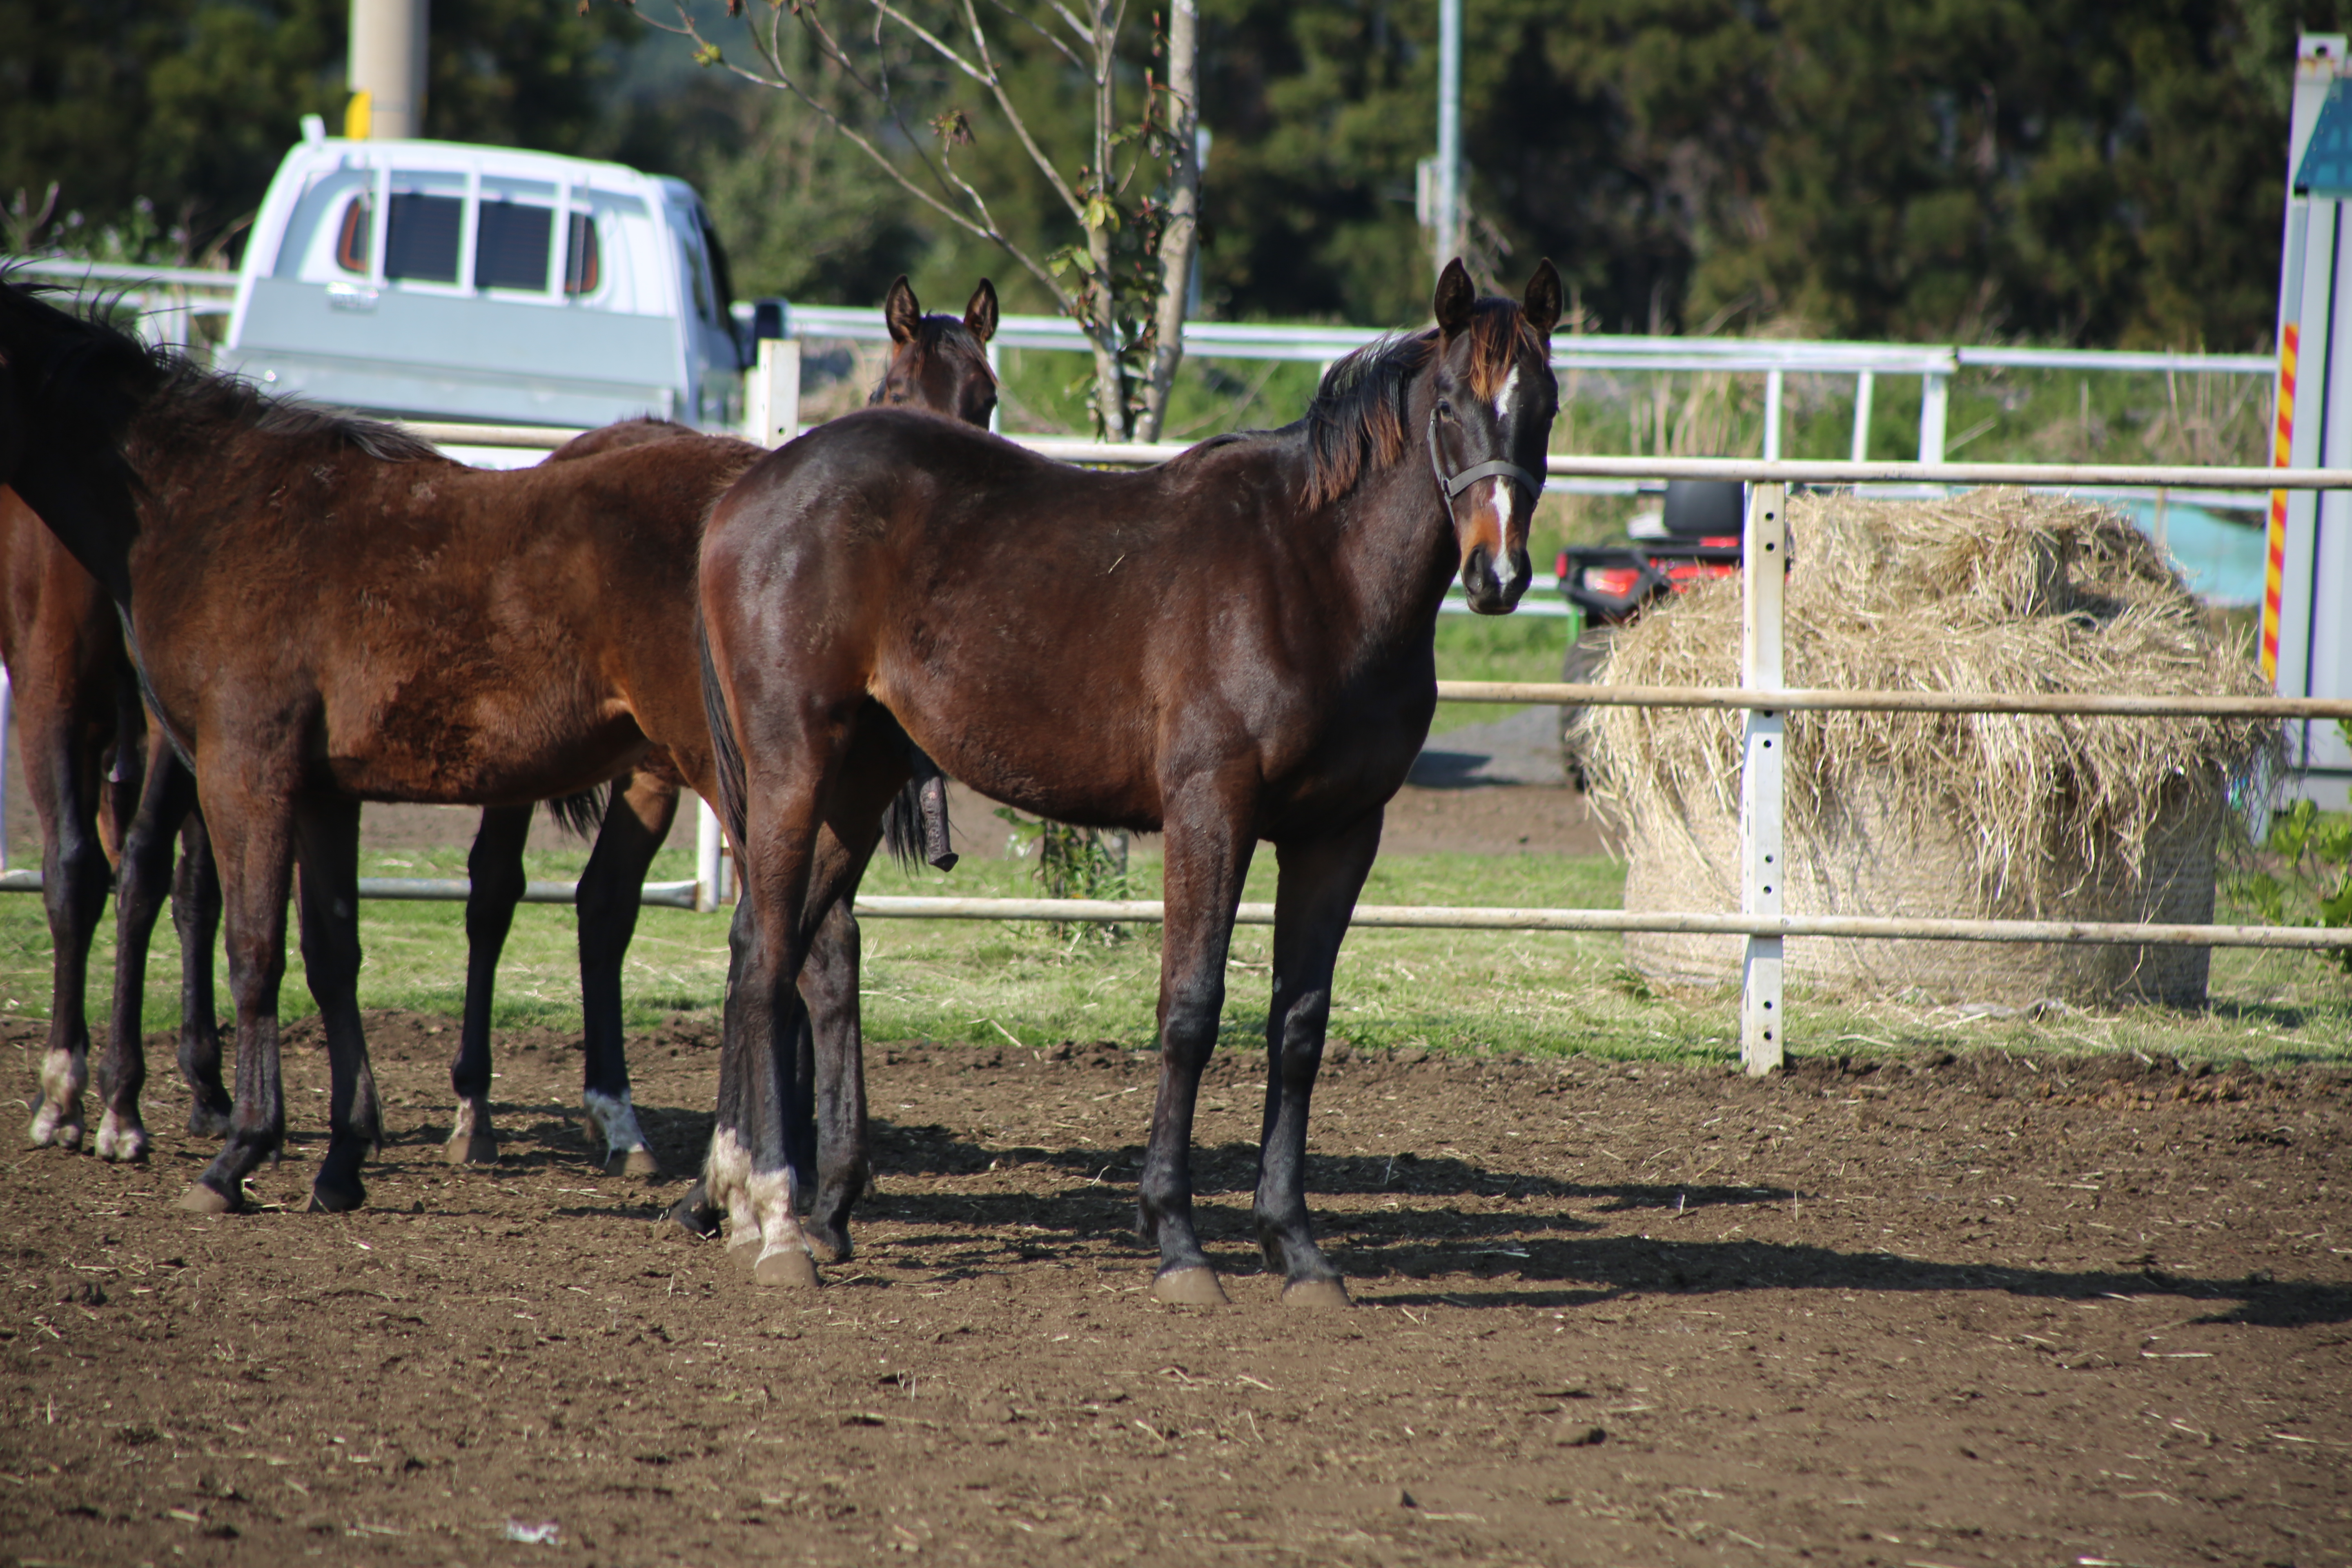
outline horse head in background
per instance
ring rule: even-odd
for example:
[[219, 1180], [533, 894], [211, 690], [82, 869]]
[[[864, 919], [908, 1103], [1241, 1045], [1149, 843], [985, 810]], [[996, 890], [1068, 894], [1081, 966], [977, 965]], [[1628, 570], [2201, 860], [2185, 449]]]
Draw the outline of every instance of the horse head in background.
[[992, 281], [982, 279], [960, 320], [947, 315], [924, 315], [908, 278], [902, 275], [890, 286], [883, 313], [895, 349], [886, 371], [868, 400], [868, 406], [910, 406], [926, 408], [974, 426], [987, 426], [998, 400], [998, 382], [985, 353], [998, 325], [998, 305]]

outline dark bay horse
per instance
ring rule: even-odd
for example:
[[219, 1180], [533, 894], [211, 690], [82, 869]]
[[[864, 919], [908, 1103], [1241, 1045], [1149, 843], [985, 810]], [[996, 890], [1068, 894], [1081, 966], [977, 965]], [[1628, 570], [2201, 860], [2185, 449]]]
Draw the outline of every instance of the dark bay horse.
[[[579, 793], [661, 753], [696, 788], [716, 793], [693, 641], [696, 546], [710, 503], [760, 452], [726, 437], [682, 437], [507, 474], [468, 469], [393, 427], [268, 398], [0, 280], [0, 450], [16, 453], [8, 481], [101, 584], [119, 612], [147, 703], [195, 774], [221, 870], [237, 1033], [236, 1097], [226, 1147], [182, 1202], [205, 1213], [239, 1206], [243, 1179], [283, 1138], [277, 1016], [288, 889], [299, 868], [303, 948], [333, 1068], [329, 1147], [312, 1187], [315, 1205], [338, 1210], [364, 1201], [359, 1166], [381, 1128], [356, 1004], [356, 818], [366, 798], [514, 806]], [[852, 1042], [830, 1059], [856, 1068], [855, 950], [843, 991], [811, 997], [811, 1011]], [[825, 1143], [821, 1191], [854, 1193], [863, 1151], [846, 1137]]]
[[725, 818], [745, 866], [716, 1127], [705, 1177], [711, 1197], [761, 1242], [754, 1277], [777, 1284], [814, 1282], [815, 1265], [793, 1211], [800, 1131], [777, 1044], [814, 925], [862, 874], [881, 805], [905, 776], [902, 732], [953, 775], [1008, 805], [1076, 824], [1165, 832], [1166, 918], [1159, 1016], [1162, 1070], [1139, 1188], [1139, 1226], [1160, 1249], [1155, 1293], [1178, 1303], [1225, 1299], [1194, 1234], [1188, 1153], [1198, 1081], [1216, 1037], [1232, 921], [1256, 840], [1272, 840], [1279, 863], [1268, 1073], [1255, 1211], [1259, 1246], [1296, 1304], [1344, 1304], [1341, 1278], [1314, 1242], [1302, 1189], [1306, 1131], [1339, 942], [1379, 841], [1385, 805], [1403, 781], [1434, 712], [1434, 620], [1452, 578], [1483, 614], [1512, 610], [1529, 580], [1525, 543], [1558, 400], [1546, 344], [1561, 308], [1559, 275], [1544, 261], [1519, 302], [1478, 299], [1458, 260], [1440, 276], [1433, 330], [1367, 347], [1333, 367], [1304, 420], [1282, 431], [1212, 441], [1155, 469], [1117, 475], [1066, 468], [991, 437], [885, 412], [848, 416], [763, 458], [719, 503], [704, 537], [700, 569], [710, 722]]
[[[76, 1150], [85, 1136], [81, 1099], [90, 1075], [85, 996], [89, 949], [111, 884], [118, 885], [118, 954], [136, 954], [119, 964], [115, 992], [116, 1033], [137, 1037], [143, 997], [145, 945], [173, 873], [169, 826], [158, 840], [152, 823], [185, 779], [146, 766], [147, 721], [113, 608], [99, 585], [13, 490], [0, 489], [0, 654], [13, 682], [16, 741], [43, 837], [43, 897], [53, 945], [51, 1020], [29, 1142]], [[216, 1136], [226, 1130], [229, 1101], [220, 1079], [211, 955], [220, 905], [200, 817], [189, 816], [174, 901], [184, 949], [180, 1064], [192, 1089], [191, 1133]], [[93, 1143], [102, 1158], [134, 1160], [145, 1152], [146, 1136], [136, 1112], [138, 1087], [120, 1054], [110, 1050], [100, 1073], [107, 1109]], [[143, 1082], [143, 1051], [134, 1071]]]
[[[638, 917], [646, 876], [674, 820], [685, 772], [657, 749], [614, 782], [600, 814], [581, 809], [580, 802], [556, 803], [558, 818], [576, 826], [593, 825], [597, 837], [577, 892], [583, 1016], [583, 1099], [591, 1136], [604, 1140], [606, 1173], [652, 1176], [658, 1169], [632, 1110], [624, 1049], [620, 973]], [[498, 1150], [488, 1096], [491, 1080], [490, 1021], [496, 967], [527, 882], [523, 855], [533, 808], [521, 805], [488, 808], [468, 859], [468, 968], [463, 1026], [451, 1075], [458, 1107], [446, 1148], [451, 1163], [494, 1163]], [[887, 291], [884, 311], [894, 351], [868, 402], [926, 409], [984, 427], [996, 404], [996, 384], [984, 352], [999, 321], [992, 281], [982, 278], [961, 317], [924, 314], [908, 279], [901, 275]], [[560, 464], [675, 438], [699, 439], [698, 432], [672, 422], [646, 417], [592, 430], [554, 451], [546, 461]], [[855, 956], [835, 950], [857, 940], [854, 922], [830, 929], [821, 970], [841, 979], [824, 988], [851, 1016], [822, 1020], [835, 1053], [856, 1046]], [[909, 847], [919, 834], [945, 852], [944, 794], [935, 787], [929, 793], [930, 823], [912, 803], [893, 817]], [[818, 1047], [809, 1038], [796, 1054], [803, 1077], [814, 1071]], [[680, 654], [690, 657], [694, 611], [684, 606]], [[840, 1110], [863, 1114], [862, 1098]], [[845, 1235], [832, 1248], [846, 1255]], [[850, 1142], [863, 1149], [862, 1128]]]

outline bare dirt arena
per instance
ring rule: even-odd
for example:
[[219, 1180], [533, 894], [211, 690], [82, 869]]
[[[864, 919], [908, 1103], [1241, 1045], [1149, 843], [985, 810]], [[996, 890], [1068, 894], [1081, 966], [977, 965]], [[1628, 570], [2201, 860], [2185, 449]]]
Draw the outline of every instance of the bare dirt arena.
[[[572, 1121], [579, 1079], [569, 1040], [549, 1031], [506, 1040], [497, 1096], [507, 1161], [492, 1173], [442, 1164], [449, 1024], [378, 1014], [369, 1028], [393, 1133], [360, 1214], [302, 1215], [327, 1075], [309, 1024], [288, 1061], [296, 1152], [257, 1181], [262, 1213], [194, 1220], [169, 1205], [211, 1151], [171, 1133], [185, 1105], [172, 1081], [148, 1091], [161, 1148], [144, 1169], [36, 1151], [7, 1167], [0, 1325], [0, 1550], [22, 1563], [1367, 1563], [2020, 1564], [2341, 1563], [2352, 1560], [2352, 1219], [2344, 1155], [2352, 1074], [2195, 1075], [2161, 1064], [1966, 1058], [1858, 1072], [1815, 1061], [1761, 1084], [1720, 1069], [1357, 1057], [1330, 1065], [1315, 1110], [1313, 1202], [1360, 1305], [1343, 1315], [1286, 1311], [1256, 1265], [1246, 1220], [1263, 1055], [1223, 1052], [1204, 1096], [1204, 1236], [1235, 1300], [1215, 1312], [1154, 1305], [1131, 1225], [1131, 1184], [1154, 1078], [1150, 1058], [1082, 1045], [1039, 1054], [906, 1046], [871, 1049], [880, 1192], [862, 1209], [861, 1252], [812, 1295], [755, 1290], [726, 1251], [657, 1223], [681, 1183], [641, 1186], [595, 1173]], [[717, 1051], [699, 1020], [633, 1041], [639, 1101], [661, 1155], [683, 1173], [707, 1136]], [[15, 1094], [33, 1092], [38, 1033], [5, 1030]]]

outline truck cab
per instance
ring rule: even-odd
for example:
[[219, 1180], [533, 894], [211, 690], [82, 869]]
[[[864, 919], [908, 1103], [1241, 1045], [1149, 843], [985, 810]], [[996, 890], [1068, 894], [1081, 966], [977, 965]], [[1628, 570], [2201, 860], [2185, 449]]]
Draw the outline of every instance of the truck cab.
[[267, 194], [247, 249], [220, 363], [275, 392], [400, 418], [593, 426], [646, 414], [716, 429], [740, 423], [745, 343], [733, 317], [726, 258], [699, 197], [683, 182], [609, 163], [503, 148], [424, 141], [353, 141], [313, 136], [289, 152]]

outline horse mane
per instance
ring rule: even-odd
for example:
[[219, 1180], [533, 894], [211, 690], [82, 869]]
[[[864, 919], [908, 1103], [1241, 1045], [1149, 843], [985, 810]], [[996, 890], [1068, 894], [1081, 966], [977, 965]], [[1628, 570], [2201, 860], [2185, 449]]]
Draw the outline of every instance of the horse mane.
[[82, 308], [60, 308], [51, 297], [70, 297], [58, 286], [19, 280], [0, 271], [0, 307], [47, 334], [54, 345], [38, 367], [43, 399], [57, 406], [91, 406], [131, 393], [140, 411], [163, 416], [173, 427], [229, 422], [265, 435], [293, 438], [327, 437], [383, 461], [404, 461], [437, 455], [433, 445], [394, 425], [328, 409], [302, 399], [268, 394], [240, 376], [202, 369], [176, 348], [146, 344], [107, 320], [121, 297], [100, 298]]
[[[1338, 361], [1325, 375], [1305, 417], [1311, 466], [1304, 498], [1309, 506], [1328, 505], [1352, 489], [1367, 466], [1385, 466], [1402, 456], [1405, 440], [1404, 419], [1410, 384], [1435, 355], [1441, 334], [1434, 327], [1411, 334], [1387, 333]], [[1488, 399], [1496, 394], [1517, 353], [1525, 351], [1545, 355], [1545, 345], [1513, 302], [1493, 299], [1479, 300], [1467, 331], [1472, 345], [1469, 382], [1473, 395]]]

